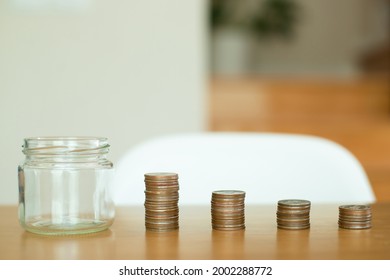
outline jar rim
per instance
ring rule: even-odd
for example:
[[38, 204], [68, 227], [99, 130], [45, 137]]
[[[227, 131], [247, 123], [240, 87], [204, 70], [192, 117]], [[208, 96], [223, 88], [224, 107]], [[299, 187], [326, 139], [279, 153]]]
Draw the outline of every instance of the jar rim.
[[109, 147], [106, 137], [77, 136], [45, 136], [43, 137], [32, 137], [24, 138], [23, 153], [27, 155], [84, 155], [103, 154], [108, 153]]
[[86, 136], [85, 136], [39, 136], [35, 137], [27, 137], [23, 139], [26, 141], [54, 141], [58, 140], [59, 141], [61, 140], [76, 141], [92, 140], [107, 141], [107, 137]]

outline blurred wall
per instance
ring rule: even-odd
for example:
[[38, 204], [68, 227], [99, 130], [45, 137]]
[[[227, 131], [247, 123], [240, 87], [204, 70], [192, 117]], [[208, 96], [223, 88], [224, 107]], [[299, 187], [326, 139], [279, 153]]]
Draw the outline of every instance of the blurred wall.
[[17, 163], [23, 159], [21, 148], [23, 138], [28, 136], [71, 135], [108, 136], [111, 146], [110, 158], [114, 163], [129, 147], [149, 137], [172, 132], [197, 131], [205, 129], [205, 81], [206, 75], [205, 60], [206, 4], [205, 0], [184, 1], [180, 0], [109, 0], [0, 0], [0, 198], [0, 204], [17, 202]]
[[384, 0], [345, 0], [341, 1], [331, 0], [297, 0], [302, 9], [302, 15], [298, 22], [296, 36], [291, 42], [276, 41], [266, 42], [259, 48], [258, 53], [259, 64], [258, 68], [259, 72], [292, 73], [302, 73], [308, 75], [316, 75], [349, 76], [359, 74], [360, 70], [358, 64], [359, 60], [364, 53], [376, 44], [385, 41], [388, 37], [388, 19], [385, 14], [378, 13], [378, 9], [386, 8]]
[[[213, 71], [217, 74], [226, 75], [267, 74], [325, 76], [354, 76], [360, 73], [359, 61], [366, 52], [390, 40], [389, 23], [390, 17], [389, 0], [294, 0], [298, 6], [297, 21], [294, 25], [294, 36], [290, 38], [264, 38], [256, 41], [253, 34], [238, 33], [227, 28], [214, 33], [213, 44]], [[249, 7], [260, 0], [242, 0], [242, 7], [246, 3]]]

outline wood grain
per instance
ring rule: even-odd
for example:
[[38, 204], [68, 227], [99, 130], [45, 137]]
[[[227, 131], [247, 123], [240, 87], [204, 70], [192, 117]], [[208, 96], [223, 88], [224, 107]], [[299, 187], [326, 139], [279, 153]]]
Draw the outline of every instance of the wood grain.
[[281, 230], [276, 228], [276, 206], [270, 205], [246, 205], [246, 230], [227, 232], [212, 230], [209, 205], [180, 207], [180, 230], [164, 233], [158, 233], [145, 231], [144, 224], [144, 211], [143, 206], [122, 208], [118, 208], [116, 220], [110, 229], [100, 233], [85, 235], [65, 237], [51, 237], [38, 235], [26, 232], [19, 226], [16, 216], [17, 207], [5, 206], [0, 206], [0, 217], [2, 221], [0, 228], [0, 259], [155, 259], [184, 259], [188, 260], [231, 259], [390, 259], [390, 203], [378, 203], [373, 206], [373, 228], [366, 230], [344, 230], [338, 228], [338, 205], [312, 205], [311, 216], [311, 228], [307, 230]]

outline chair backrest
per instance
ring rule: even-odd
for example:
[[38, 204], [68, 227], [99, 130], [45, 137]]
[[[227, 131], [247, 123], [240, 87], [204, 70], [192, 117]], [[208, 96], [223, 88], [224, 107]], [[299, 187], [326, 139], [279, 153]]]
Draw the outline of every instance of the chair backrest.
[[307, 199], [313, 202], [324, 203], [372, 203], [375, 198], [366, 175], [361, 165], [351, 153], [340, 145], [322, 138], [300, 135], [263, 133], [204, 133], [179, 134], [156, 138], [141, 144], [129, 150], [116, 165], [116, 174], [114, 180], [114, 200], [116, 204], [144, 204], [144, 174], [150, 172], [175, 172], [179, 174], [180, 194], [180, 204], [205, 204], [210, 203], [212, 191], [222, 189], [237, 189], [246, 191], [246, 203], [258, 204], [275, 203], [281, 199], [295, 198]]

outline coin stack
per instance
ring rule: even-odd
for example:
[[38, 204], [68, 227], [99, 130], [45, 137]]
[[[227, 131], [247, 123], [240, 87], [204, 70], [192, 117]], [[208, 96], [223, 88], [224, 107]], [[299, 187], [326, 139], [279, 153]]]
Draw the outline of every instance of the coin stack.
[[371, 216], [372, 218], [371, 207], [368, 205], [344, 205], [339, 207], [339, 219], [338, 223], [340, 228], [349, 229], [366, 229], [371, 228]]
[[311, 204], [309, 200], [291, 199], [283, 200], [278, 201], [277, 216], [277, 227], [281, 229], [297, 230], [302, 229], [306, 229], [310, 227], [310, 208]]
[[179, 195], [178, 190], [179, 192], [178, 174], [161, 172], [162, 173], [145, 173], [145, 225], [147, 230], [163, 232], [179, 229], [179, 210], [178, 205]]
[[211, 206], [212, 228], [216, 230], [221, 230], [228, 231], [245, 229], [245, 192], [237, 190], [221, 190], [219, 191], [215, 191], [212, 193]]

